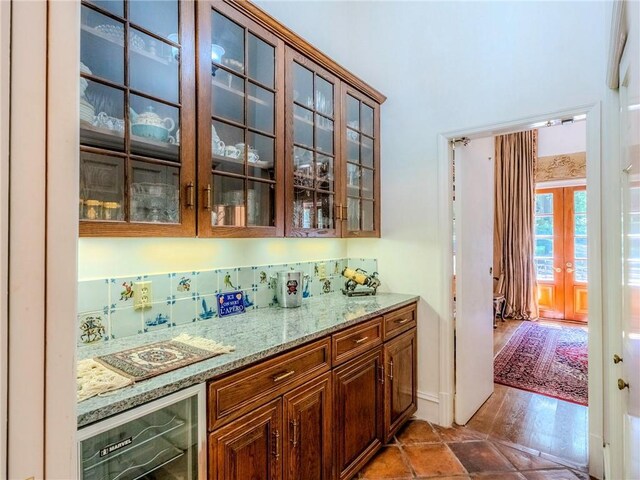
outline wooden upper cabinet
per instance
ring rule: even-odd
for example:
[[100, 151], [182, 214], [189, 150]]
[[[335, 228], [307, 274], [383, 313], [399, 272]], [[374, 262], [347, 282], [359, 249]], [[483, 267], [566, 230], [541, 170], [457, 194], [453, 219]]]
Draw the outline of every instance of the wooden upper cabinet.
[[379, 150], [380, 124], [379, 105], [357, 90], [343, 83], [341, 105], [342, 109], [343, 127], [341, 138], [342, 143], [343, 159], [341, 174], [345, 180], [344, 199], [344, 217], [343, 237], [380, 237], [380, 154]]
[[276, 36], [222, 0], [197, 2], [198, 36], [198, 188], [199, 192], [198, 235], [222, 237], [267, 237], [282, 236], [284, 229], [284, 211], [283, 198], [284, 176], [283, 154], [284, 146], [284, 44]]
[[81, 20], [80, 112], [80, 235], [115, 236], [287, 237], [364, 237], [380, 235], [380, 203], [379, 106], [386, 98], [247, 0], [108, 2], [83, 0]]
[[80, 32], [80, 191], [79, 208], [80, 234], [84, 236], [193, 236], [195, 232], [195, 94], [194, 3], [170, 0], [146, 2], [82, 2]]
[[285, 151], [286, 173], [286, 235], [290, 237], [340, 237], [342, 225], [337, 216], [341, 195], [341, 178], [337, 174], [340, 163], [340, 112], [339, 108], [340, 82], [337, 77], [291, 48], [286, 48], [286, 81], [287, 87], [286, 110], [286, 146]]

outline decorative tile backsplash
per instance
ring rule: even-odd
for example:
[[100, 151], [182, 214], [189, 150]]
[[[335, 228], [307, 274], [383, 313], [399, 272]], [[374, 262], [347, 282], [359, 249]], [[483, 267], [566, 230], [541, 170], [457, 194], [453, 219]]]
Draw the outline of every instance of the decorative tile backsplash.
[[[301, 270], [310, 277], [303, 294], [304, 298], [337, 292], [345, 284], [341, 273], [344, 267], [360, 268], [370, 273], [377, 271], [377, 259], [343, 258], [299, 263], [224, 268], [220, 269], [80, 281], [78, 287], [78, 345], [84, 345], [139, 334], [192, 322], [210, 320], [217, 317], [216, 294], [230, 291], [243, 290], [246, 310], [258, 309], [277, 306], [274, 286], [269, 278], [277, 272], [286, 269]], [[151, 308], [134, 310], [134, 295], [136, 282], [151, 282], [152, 290]]]

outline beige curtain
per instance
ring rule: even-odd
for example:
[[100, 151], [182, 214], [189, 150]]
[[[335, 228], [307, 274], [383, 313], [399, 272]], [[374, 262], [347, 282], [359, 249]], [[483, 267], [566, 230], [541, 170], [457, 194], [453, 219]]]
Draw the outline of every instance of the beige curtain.
[[538, 317], [538, 310], [536, 292], [535, 266], [533, 261], [534, 249], [535, 168], [535, 162], [537, 155], [537, 130], [533, 130], [506, 135], [497, 136], [495, 142], [495, 193], [494, 246], [494, 276], [498, 277], [504, 273], [504, 285], [503, 289], [506, 299], [505, 317], [530, 320]]

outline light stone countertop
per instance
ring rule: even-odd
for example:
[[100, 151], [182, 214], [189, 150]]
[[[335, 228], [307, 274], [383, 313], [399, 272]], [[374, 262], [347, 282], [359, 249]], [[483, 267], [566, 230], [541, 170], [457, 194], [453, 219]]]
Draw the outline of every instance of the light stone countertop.
[[331, 333], [417, 301], [419, 297], [412, 295], [388, 293], [379, 293], [375, 296], [347, 297], [339, 293], [305, 299], [301, 307], [288, 309], [277, 307], [252, 310], [244, 314], [223, 318], [217, 318], [135, 336], [109, 341], [99, 345], [86, 346], [78, 348], [78, 360], [112, 353], [172, 338], [184, 333], [211, 339], [224, 344], [235, 346], [235, 351], [168, 372], [102, 396], [90, 398], [78, 404], [77, 417], [79, 428], [149, 402], [182, 389], [203, 382], [319, 338]]

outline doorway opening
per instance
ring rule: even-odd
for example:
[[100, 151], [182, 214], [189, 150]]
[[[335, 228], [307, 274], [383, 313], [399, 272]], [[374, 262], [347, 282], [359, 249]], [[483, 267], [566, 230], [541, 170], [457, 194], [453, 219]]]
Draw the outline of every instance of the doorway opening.
[[[597, 421], [601, 397], [589, 398], [589, 407], [580, 405], [580, 400], [564, 398], [550, 389], [537, 391], [534, 387], [494, 384], [494, 355], [509, 346], [508, 350], [518, 350], [508, 343], [513, 337], [528, 348], [537, 342], [540, 349], [541, 364], [530, 366], [522, 364], [525, 373], [546, 374], [548, 379], [573, 362], [586, 364], [587, 352], [596, 354], [592, 359], [596, 372], [593, 379], [587, 377], [585, 368], [581, 390], [585, 397], [601, 380], [596, 363], [602, 347], [594, 343], [588, 351], [587, 318], [596, 332], [601, 331], [601, 319], [597, 309], [591, 312], [587, 299], [593, 298], [599, 303], [599, 253], [589, 257], [588, 252], [597, 252], [599, 243], [597, 211], [587, 211], [587, 200], [595, 205], [599, 200], [599, 186], [587, 187], [586, 162], [588, 157], [591, 175], [597, 175], [600, 159], [594, 132], [599, 132], [599, 122], [591, 127], [591, 146], [587, 149], [585, 111], [534, 121], [445, 136], [448, 141], [467, 136], [470, 140], [466, 147], [460, 142], [449, 152], [449, 185], [451, 256], [453, 260], [445, 273], [450, 273], [453, 287], [450, 291], [451, 308], [452, 356], [454, 360], [452, 413], [451, 418], [456, 423], [537, 451], [542, 455], [585, 470], [593, 455], [588, 455], [594, 439], [601, 435]], [[495, 165], [495, 137], [526, 130], [563, 127], [580, 123], [584, 135], [582, 152], [563, 152], [557, 154], [567, 157], [581, 153], [584, 161], [581, 177], [535, 181], [531, 259], [536, 308], [531, 310], [531, 317], [509, 314], [509, 310], [487, 298], [505, 295], [502, 275], [494, 276], [493, 245], [495, 171], [485, 172]], [[591, 471], [597, 474], [599, 465], [591, 465]], [[517, 355], [511, 355], [510, 362], [518, 362]], [[557, 361], [558, 351], [561, 355], [560, 364], [552, 364]], [[486, 178], [492, 179], [491, 183], [481, 183]], [[529, 332], [534, 325], [538, 330]], [[590, 159], [588, 151], [595, 153]], [[582, 334], [583, 340], [575, 342]]]

